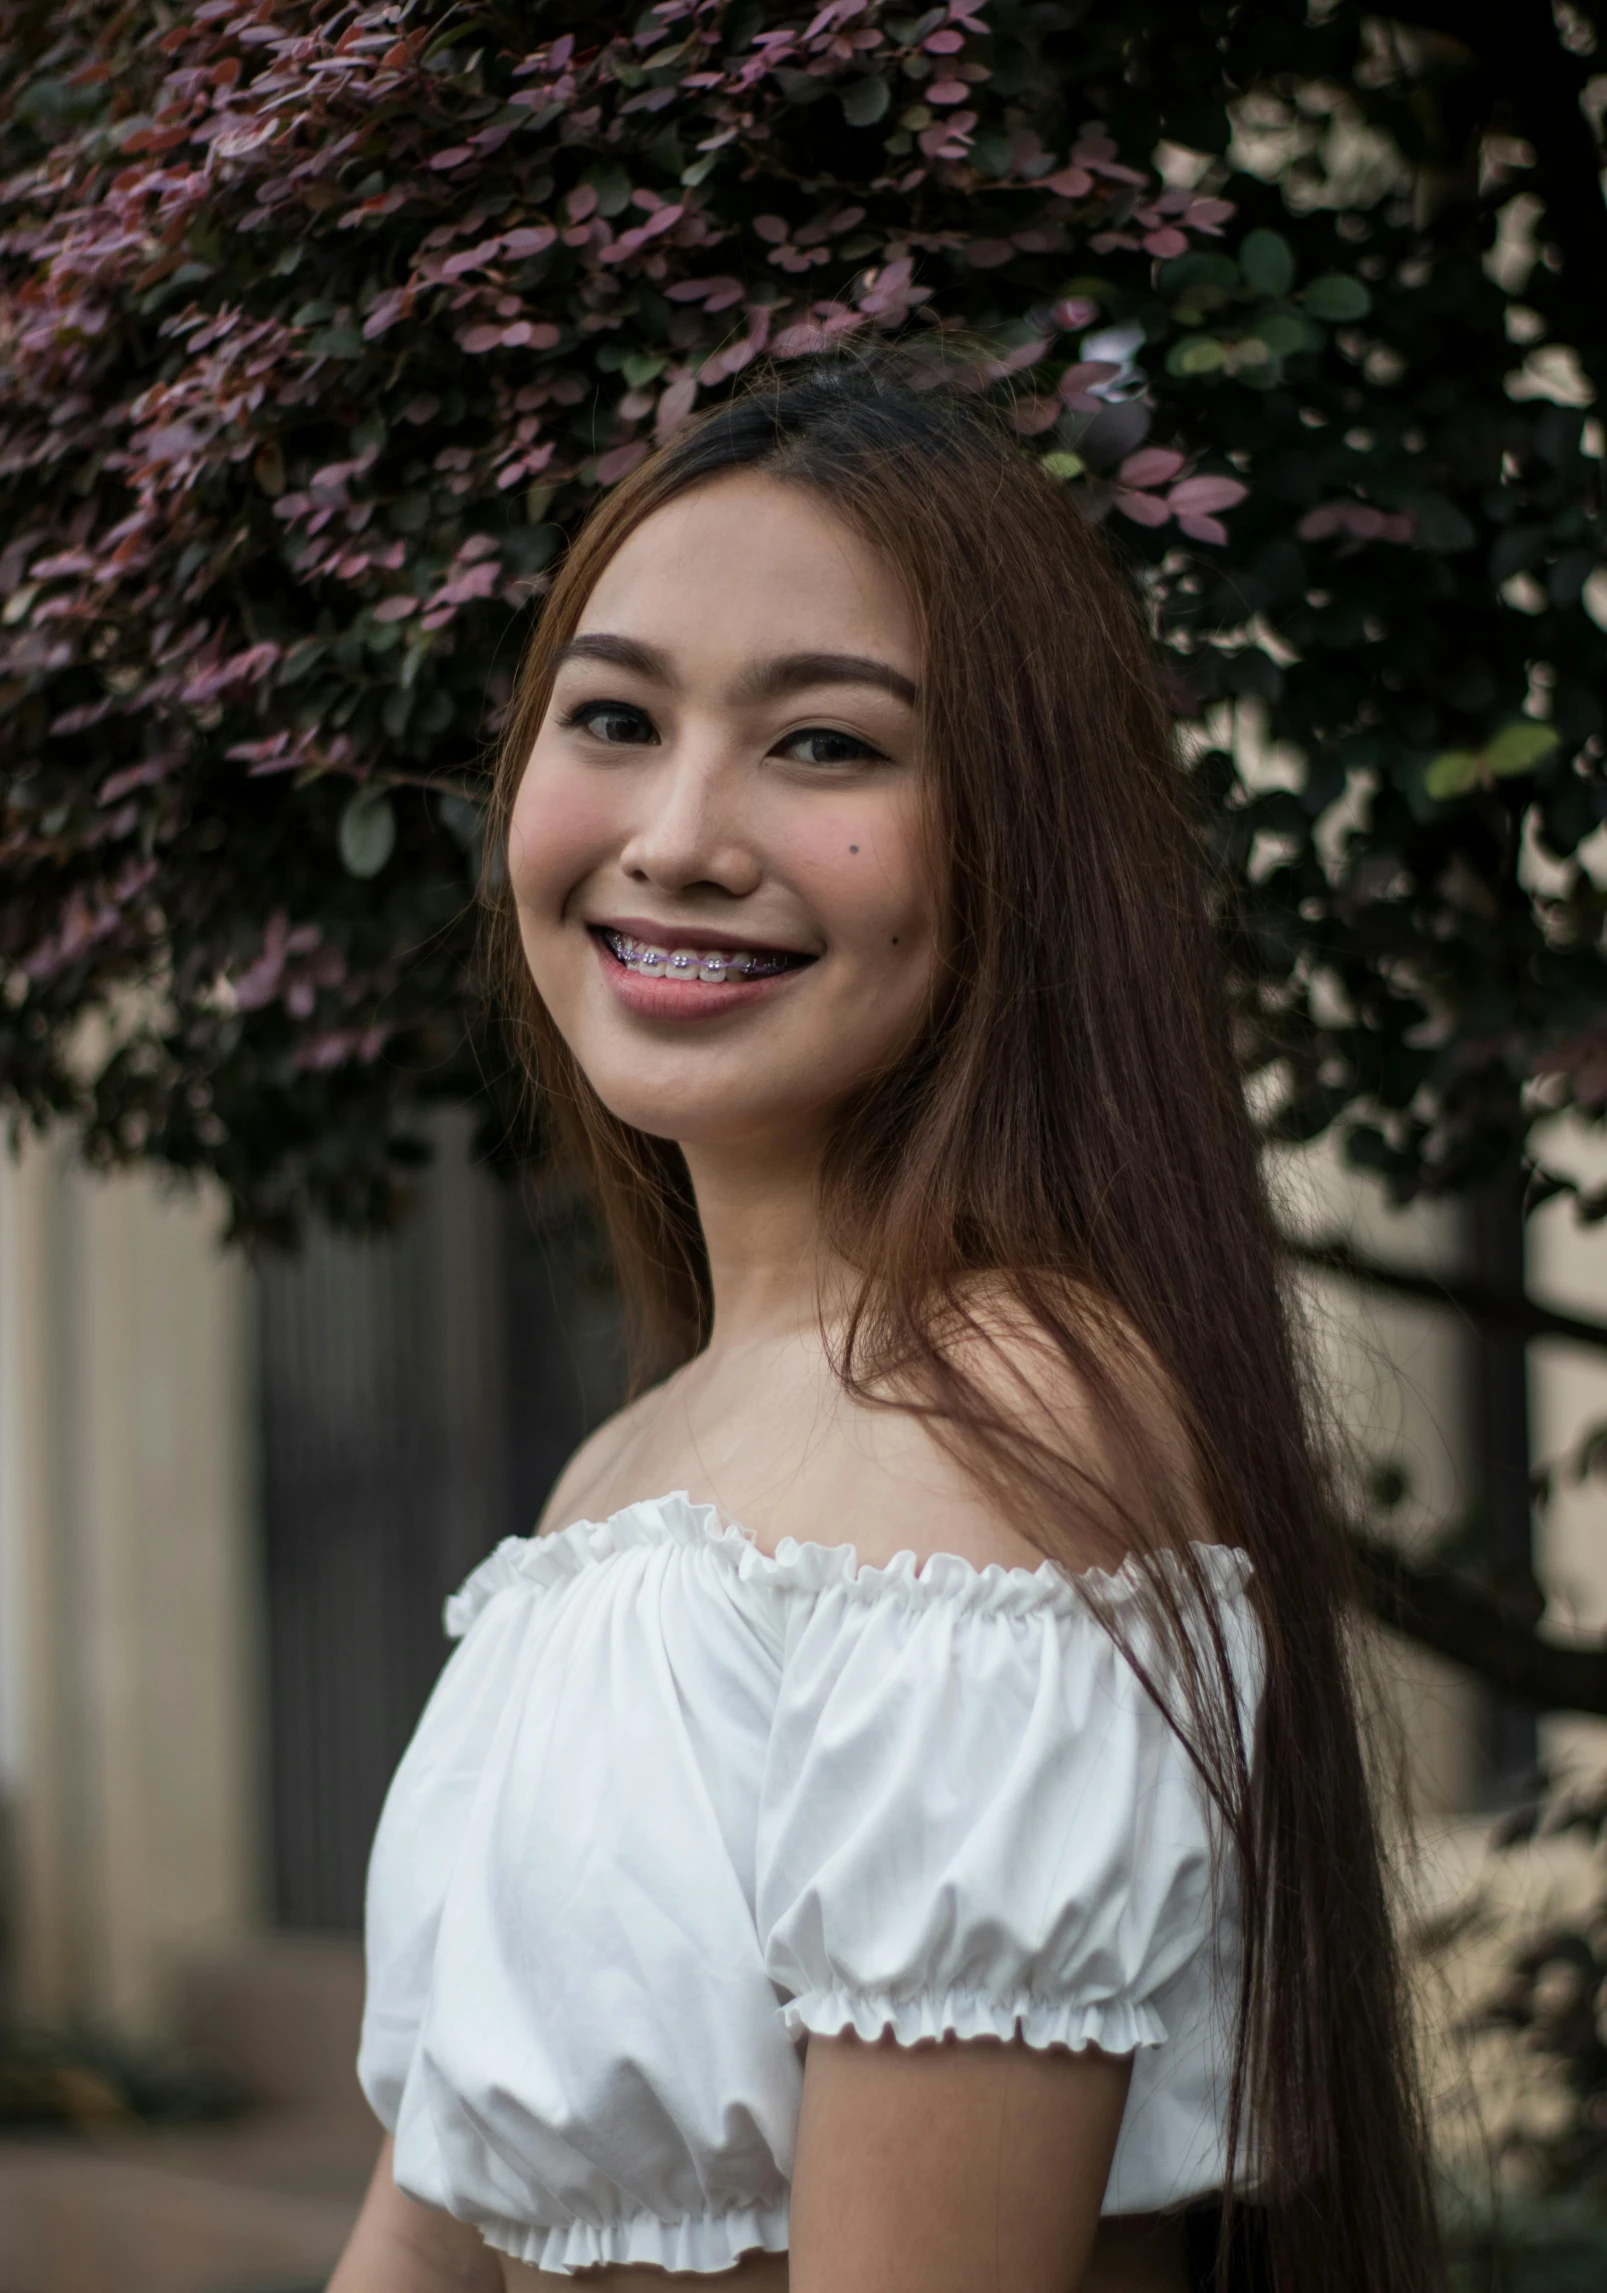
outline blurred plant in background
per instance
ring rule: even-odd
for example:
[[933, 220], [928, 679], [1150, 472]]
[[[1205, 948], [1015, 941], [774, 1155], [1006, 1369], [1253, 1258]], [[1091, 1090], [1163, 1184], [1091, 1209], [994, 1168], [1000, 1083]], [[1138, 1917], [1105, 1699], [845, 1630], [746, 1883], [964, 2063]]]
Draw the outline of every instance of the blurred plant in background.
[[[1588, 9], [1569, 10], [1549, 50], [1498, 8], [1473, 32], [1294, 4], [1103, 11], [998, 1], [917, 11], [839, 0], [817, 10], [686, 0], [640, 9], [212, 0], [154, 9], [16, 0], [6, 11], [0, 183], [0, 719], [5, 725], [0, 1083], [20, 1118], [68, 1120], [98, 1162], [138, 1156], [221, 1176], [241, 1234], [288, 1236], [308, 1210], [360, 1225], [392, 1215], [430, 1098], [474, 1097], [508, 1145], [506, 1064], [470, 984], [482, 756], [509, 693], [521, 613], [589, 498], [762, 355], [965, 327], [988, 346], [971, 370], [1093, 516], [1112, 518], [1170, 648], [1229, 887], [1245, 1063], [1266, 1073], [1272, 1129], [1303, 1138], [1331, 1125], [1401, 1192], [1459, 1187], [1513, 1161], [1536, 1109], [1607, 1100], [1600, 887], [1576, 854], [1603, 818], [1601, 430], [1582, 410], [1601, 364], [1607, 219], [1594, 187]], [[1272, 764], [1250, 783], [1226, 747], [1228, 703], [1260, 731]]]
[[[1135, 454], [1154, 419], [1134, 357], [1142, 327], [1078, 348], [1097, 321], [1149, 299], [1152, 267], [1222, 230], [1229, 204], [1129, 165], [1019, 11], [1021, 42], [962, 10], [916, 16], [670, 5], [647, 13], [250, 5], [149, 12], [88, 7], [19, 20], [13, 36], [3, 251], [8, 291], [0, 385], [6, 524], [0, 702], [7, 714], [4, 1079], [14, 1106], [76, 1121], [97, 1160], [142, 1154], [222, 1176], [243, 1233], [287, 1234], [308, 1207], [356, 1224], [390, 1213], [420, 1100], [486, 1089], [469, 978], [482, 740], [496, 730], [517, 651], [511, 625], [590, 497], [757, 359], [899, 330], [938, 301], [996, 346], [975, 379], [1021, 392], [1017, 422], [1044, 437], [1069, 420], [1128, 517], [1214, 542], [1243, 482], [1174, 452]], [[1113, 281], [1063, 294], [1067, 265], [1111, 264]]]
[[82, 2130], [138, 2124], [201, 2124], [232, 2117], [244, 2110], [249, 2097], [221, 2071], [169, 2052], [120, 2042], [102, 2031], [20, 2030], [0, 2024], [0, 2133], [66, 2127]]
[[[1457, 1988], [1474, 1976], [1453, 2029], [1462, 2064], [1452, 2079], [1463, 2091], [1442, 2096], [1443, 2202], [1455, 2293], [1593, 2293], [1607, 2278], [1607, 1927], [1601, 1859], [1607, 1840], [1607, 1779], [1570, 1780], [1560, 1775], [1537, 1781], [1536, 1796], [1498, 1821], [1490, 1837], [1497, 1857], [1473, 1892], [1416, 1933], [1417, 1949], [1426, 1964], [1448, 1974], [1461, 1960]], [[1533, 1881], [1544, 1878], [1540, 1908], [1502, 1907], [1505, 1860], [1531, 1866], [1518, 1894], [1533, 1901]], [[1556, 1848], [1571, 1843], [1571, 1874], [1564, 1880]]]
[[[1482, 2010], [1487, 2025], [1517, 2033], [1529, 2052], [1554, 2066], [1565, 2102], [1552, 2126], [1523, 2135], [1516, 2160], [1537, 2195], [1564, 2193], [1607, 2202], [1607, 1908], [1579, 1921], [1555, 1920], [1526, 1936], [1511, 1963], [1504, 1984]], [[1575, 1836], [1598, 1854], [1607, 1843], [1607, 1778], [1582, 1784], [1560, 1781], [1500, 1821], [1493, 1836], [1497, 1847], [1509, 1851], [1535, 1840]]]

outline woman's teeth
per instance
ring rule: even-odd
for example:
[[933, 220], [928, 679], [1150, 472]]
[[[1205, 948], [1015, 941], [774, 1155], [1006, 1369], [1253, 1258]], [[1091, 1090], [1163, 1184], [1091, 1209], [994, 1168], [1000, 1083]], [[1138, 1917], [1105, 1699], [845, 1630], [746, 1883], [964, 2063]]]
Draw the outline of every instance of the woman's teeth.
[[699, 981], [714, 984], [765, 977], [796, 966], [801, 959], [785, 952], [725, 951], [682, 947], [672, 948], [640, 940], [606, 929], [600, 934], [616, 960], [640, 975], [686, 984]]

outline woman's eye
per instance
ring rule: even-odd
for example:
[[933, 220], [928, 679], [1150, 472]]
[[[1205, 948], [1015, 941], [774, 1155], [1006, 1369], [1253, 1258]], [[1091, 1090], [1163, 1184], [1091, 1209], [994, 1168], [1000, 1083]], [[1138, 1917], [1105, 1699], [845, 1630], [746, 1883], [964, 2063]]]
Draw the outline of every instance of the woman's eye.
[[566, 728], [582, 728], [607, 745], [649, 745], [658, 743], [658, 735], [649, 717], [636, 706], [610, 701], [597, 701], [579, 705], [562, 720]]
[[828, 728], [806, 728], [787, 737], [778, 747], [776, 753], [810, 764], [829, 765], [868, 760], [882, 761], [883, 754], [857, 735]]

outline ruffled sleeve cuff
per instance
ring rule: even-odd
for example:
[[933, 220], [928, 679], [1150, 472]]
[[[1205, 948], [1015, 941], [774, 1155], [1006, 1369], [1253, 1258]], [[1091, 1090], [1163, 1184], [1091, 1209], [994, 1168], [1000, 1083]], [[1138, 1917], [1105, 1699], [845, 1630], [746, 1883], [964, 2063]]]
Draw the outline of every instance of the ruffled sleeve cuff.
[[724, 2275], [755, 2252], [784, 2253], [788, 2248], [789, 2208], [785, 2191], [775, 2197], [704, 2215], [678, 2219], [639, 2214], [594, 2223], [576, 2218], [551, 2226], [534, 2226], [478, 2213], [474, 2220], [488, 2246], [548, 2275], [569, 2276], [602, 2268], [636, 2268], [645, 2265], [672, 2276]]
[[835, 1988], [806, 1992], [784, 2003], [779, 2012], [790, 2037], [853, 2035], [870, 2043], [888, 2034], [902, 2047], [946, 2038], [1018, 2040], [1035, 2049], [1056, 2047], [1077, 2051], [1092, 2047], [1117, 2056], [1164, 2044], [1169, 2034], [1159, 2014], [1147, 2003], [1116, 1998], [1088, 2001], [1018, 1997], [1011, 2002], [955, 1990], [895, 1998]]

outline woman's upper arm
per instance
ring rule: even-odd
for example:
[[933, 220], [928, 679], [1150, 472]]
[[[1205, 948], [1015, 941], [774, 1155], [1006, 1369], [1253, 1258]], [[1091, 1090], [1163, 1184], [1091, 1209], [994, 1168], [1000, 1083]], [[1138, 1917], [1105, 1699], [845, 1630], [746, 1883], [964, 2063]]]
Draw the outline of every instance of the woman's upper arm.
[[396, 2186], [392, 2167], [393, 2143], [387, 2134], [358, 2219], [328, 2289], [328, 2293], [502, 2293], [503, 2275], [495, 2255], [472, 2227], [404, 2195]]
[[792, 2193], [790, 2293], [1063, 2293], [1079, 2284], [1090, 2255], [1127, 2092], [1131, 2057], [981, 2041], [913, 2046], [813, 2037], [807, 2052]]

